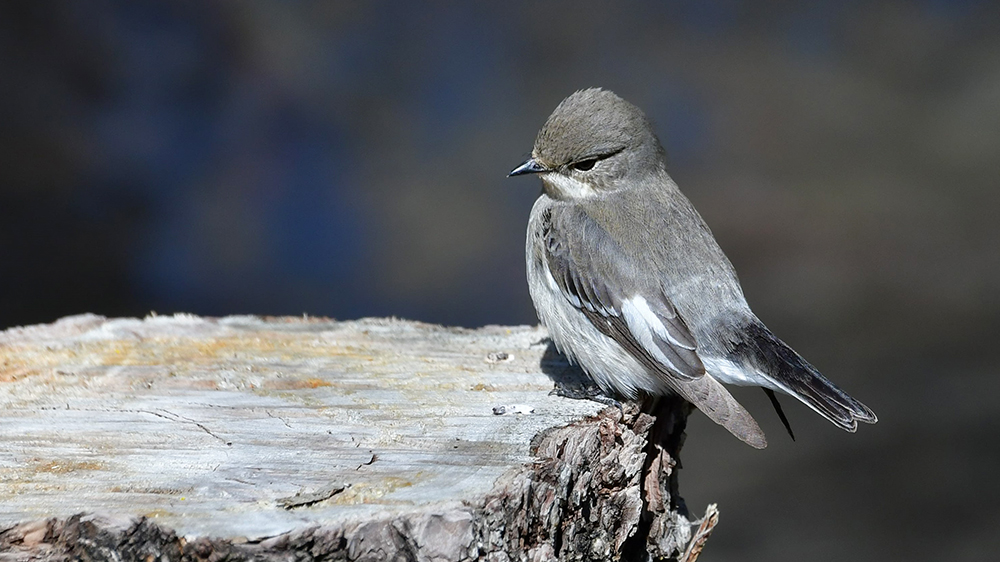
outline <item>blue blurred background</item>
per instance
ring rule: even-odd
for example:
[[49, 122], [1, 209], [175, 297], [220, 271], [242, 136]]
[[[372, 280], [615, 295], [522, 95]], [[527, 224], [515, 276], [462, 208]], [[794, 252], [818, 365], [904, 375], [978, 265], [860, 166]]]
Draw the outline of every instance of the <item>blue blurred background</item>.
[[693, 418], [680, 484], [692, 510], [719, 501], [723, 518], [702, 560], [980, 560], [1000, 553], [1000, 367], [1000, 4], [974, 1], [689, 2], [468, 2], [3, 2], [0, 17], [0, 327], [48, 321], [86, 311], [112, 316], [183, 311], [201, 314], [320, 315], [342, 318], [389, 315], [460, 326], [536, 323], [524, 280], [523, 235], [539, 180], [503, 177], [529, 154], [536, 131], [561, 98], [582, 87], [605, 86], [648, 111], [669, 154], [672, 174], [706, 219], [739, 271], [750, 304], [775, 332], [880, 415], [880, 424], [845, 435], [797, 404], [786, 406], [800, 441], [791, 444], [760, 392], [736, 392], [761, 419], [772, 445], [763, 453], [751, 451], [699, 416]]

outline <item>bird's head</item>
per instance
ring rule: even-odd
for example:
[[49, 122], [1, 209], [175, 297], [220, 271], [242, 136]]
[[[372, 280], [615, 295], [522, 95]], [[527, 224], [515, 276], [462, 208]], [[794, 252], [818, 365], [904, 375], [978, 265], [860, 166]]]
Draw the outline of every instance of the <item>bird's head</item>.
[[576, 92], [562, 101], [553, 112], [539, 132], [530, 158], [508, 175], [539, 174], [547, 194], [556, 199], [581, 199], [595, 196], [603, 192], [617, 190], [664, 168], [664, 152], [650, 122], [640, 109], [610, 91], [594, 88]]

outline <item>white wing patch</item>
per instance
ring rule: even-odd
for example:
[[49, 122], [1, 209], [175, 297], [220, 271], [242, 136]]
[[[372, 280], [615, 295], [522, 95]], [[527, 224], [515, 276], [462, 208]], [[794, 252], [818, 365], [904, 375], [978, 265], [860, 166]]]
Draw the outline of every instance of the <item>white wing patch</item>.
[[656, 334], [665, 339], [668, 337], [666, 328], [655, 314], [650, 308], [644, 297], [638, 295], [624, 301], [622, 306], [624, 315], [629, 326], [632, 327], [634, 318], [637, 324], [640, 321], [647, 325]]
[[669, 334], [667, 329], [656, 315], [649, 307], [643, 296], [635, 296], [622, 302], [622, 315], [631, 333], [647, 352], [660, 362], [675, 371], [684, 372], [679, 368], [663, 354], [653, 340], [654, 334], [664, 340], [672, 342], [677, 342]]
[[660, 319], [652, 310], [643, 296], [637, 295], [623, 303], [623, 310], [627, 304], [632, 308], [653, 331], [657, 335], [662, 339], [669, 342], [673, 345], [686, 349], [695, 349], [689, 344], [683, 343], [673, 336]]

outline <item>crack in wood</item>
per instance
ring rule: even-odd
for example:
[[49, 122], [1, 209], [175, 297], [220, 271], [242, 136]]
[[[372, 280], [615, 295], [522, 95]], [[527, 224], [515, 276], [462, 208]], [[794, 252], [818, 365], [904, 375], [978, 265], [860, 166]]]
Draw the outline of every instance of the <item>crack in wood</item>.
[[297, 493], [293, 496], [278, 499], [276, 502], [286, 510], [290, 510], [313, 505], [331, 498], [351, 486], [349, 483], [339, 483], [327, 486], [315, 492], [307, 493]]
[[264, 410], [267, 415], [271, 418], [280, 420], [284, 424], [286, 428], [291, 429], [293, 428], [289, 423], [286, 418], [274, 414], [269, 410]]
[[[212, 437], [220, 441], [228, 446], [232, 446], [233, 443], [216, 434], [206, 426], [200, 422], [174, 413], [164, 409], [159, 409], [158, 411], [141, 409], [132, 410], [127, 409], [123, 410], [115, 410], [115, 411], [135, 413], [143, 413], [153, 415], [170, 421], [181, 422], [186, 422], [194, 425]], [[165, 415], [159, 412], [163, 412], [170, 415]]]

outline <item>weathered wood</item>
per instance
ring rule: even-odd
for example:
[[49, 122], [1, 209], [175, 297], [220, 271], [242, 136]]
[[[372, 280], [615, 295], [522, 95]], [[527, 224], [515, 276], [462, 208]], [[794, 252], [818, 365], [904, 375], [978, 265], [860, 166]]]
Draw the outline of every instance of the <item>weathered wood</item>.
[[[389, 560], [598, 560], [697, 555], [688, 516], [677, 494], [674, 464], [688, 410], [683, 403], [660, 404], [652, 417], [631, 405], [621, 409], [550, 395], [553, 384], [580, 385], [579, 375], [550, 350], [540, 327], [489, 327], [471, 331], [379, 318], [344, 323], [315, 318], [197, 317], [188, 315], [112, 320], [84, 314], [48, 325], [6, 330], [0, 342], [0, 559], [122, 559]], [[706, 537], [714, 522], [694, 538]]]

